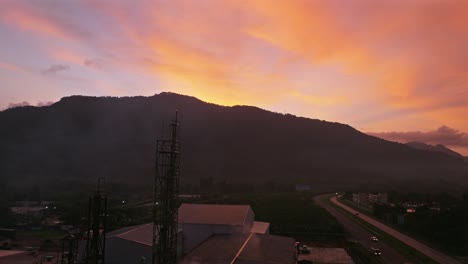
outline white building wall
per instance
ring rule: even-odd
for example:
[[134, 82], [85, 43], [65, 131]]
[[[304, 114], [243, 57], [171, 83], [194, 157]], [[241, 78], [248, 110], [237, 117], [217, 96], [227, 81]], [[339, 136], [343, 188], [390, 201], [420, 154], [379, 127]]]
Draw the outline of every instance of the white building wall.
[[246, 219], [245, 219], [243, 228], [242, 232], [244, 233], [248, 233], [252, 229], [255, 219], [254, 221], [255, 216], [253, 210], [249, 207], [248, 213], [246, 215]]

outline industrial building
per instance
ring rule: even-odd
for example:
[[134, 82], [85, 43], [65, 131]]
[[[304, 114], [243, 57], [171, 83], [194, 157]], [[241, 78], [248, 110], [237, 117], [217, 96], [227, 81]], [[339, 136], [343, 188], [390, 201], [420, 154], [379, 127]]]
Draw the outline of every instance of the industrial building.
[[[183, 204], [179, 207], [178, 236], [178, 262], [182, 264], [195, 263], [215, 263], [220, 264], [225, 263], [246, 264], [253, 263], [258, 264], [295, 263], [294, 238], [269, 235], [269, 223], [254, 221], [254, 213], [249, 205], [229, 205]], [[111, 264], [144, 263], [150, 263], [152, 251], [152, 223], [124, 228], [108, 233], [106, 239], [106, 263]]]
[[365, 207], [369, 206], [369, 194], [367, 193], [353, 193], [353, 202], [361, 206], [365, 206]]

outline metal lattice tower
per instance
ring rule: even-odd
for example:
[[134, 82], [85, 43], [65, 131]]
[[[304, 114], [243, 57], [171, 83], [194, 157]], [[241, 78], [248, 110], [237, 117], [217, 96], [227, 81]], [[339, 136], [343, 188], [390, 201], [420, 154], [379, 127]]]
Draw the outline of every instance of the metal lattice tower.
[[60, 262], [60, 264], [76, 264], [77, 262], [78, 248], [78, 242], [75, 236], [71, 234], [68, 234], [61, 240], [62, 244]]
[[175, 121], [171, 124], [172, 136], [171, 140], [158, 140], [156, 154], [156, 167], [154, 193], [153, 216], [153, 245], [152, 264], [175, 264], [177, 260], [177, 251], [178, 207], [179, 183], [180, 161], [180, 155], [181, 145], [177, 138], [178, 126], [178, 116], [176, 111], [176, 116]]
[[100, 187], [100, 183], [103, 178], [98, 178], [98, 189], [94, 196], [89, 198], [87, 241], [86, 246], [86, 254], [84, 264], [104, 264], [105, 254], [106, 229], [107, 207], [107, 196], [101, 193]]

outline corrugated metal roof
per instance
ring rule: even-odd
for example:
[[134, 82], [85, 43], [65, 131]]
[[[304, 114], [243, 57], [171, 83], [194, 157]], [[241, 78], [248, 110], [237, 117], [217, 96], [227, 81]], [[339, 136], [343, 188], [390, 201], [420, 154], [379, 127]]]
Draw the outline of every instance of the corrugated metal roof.
[[248, 234], [224, 235], [214, 235], [204, 242], [195, 248], [182, 259], [179, 263], [184, 264], [200, 263], [209, 264], [228, 264], [232, 263], [237, 264], [290, 264], [294, 263], [294, 239], [286, 237], [250, 233]]
[[215, 235], [211, 237], [207, 240], [195, 248], [182, 259], [179, 263], [182, 264], [191, 264], [195, 263], [214, 264], [230, 264], [235, 257], [241, 247], [250, 234], [246, 233], [247, 234], [223, 235]]
[[107, 238], [108, 238], [112, 237], [117, 236], [128, 231], [133, 230], [142, 226], [144, 226], [152, 223], [148, 223], [146, 224], [137, 225], [126, 227], [124, 227], [110, 232], [106, 234]]
[[246, 219], [248, 213], [251, 209], [249, 205], [223, 205], [201, 204], [182, 204], [179, 209], [179, 223], [184, 224], [212, 224], [235, 225], [243, 225]]
[[242, 251], [238, 258], [236, 259], [235, 264], [256, 264], [260, 263], [269, 264], [290, 264], [295, 262], [294, 253], [294, 239], [292, 238], [272, 235], [257, 234], [253, 234], [246, 246]]
[[138, 243], [150, 246], [152, 245], [153, 224], [151, 223], [149, 224], [141, 225], [136, 227], [136, 228], [121, 233], [117, 235], [114, 236], [119, 238], [129, 240]]
[[[123, 228], [110, 232], [106, 235], [108, 239], [112, 238], [116, 238], [123, 239], [150, 246], [152, 245], [153, 227], [152, 222], [147, 224], [137, 225]], [[178, 233], [182, 231], [182, 229], [178, 229]]]

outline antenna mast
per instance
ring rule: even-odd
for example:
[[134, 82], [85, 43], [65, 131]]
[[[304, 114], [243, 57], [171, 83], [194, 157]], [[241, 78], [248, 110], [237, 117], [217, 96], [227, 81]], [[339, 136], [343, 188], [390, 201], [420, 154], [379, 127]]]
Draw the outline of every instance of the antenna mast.
[[86, 249], [85, 264], [104, 264], [105, 254], [106, 230], [107, 206], [107, 196], [101, 193], [101, 182], [104, 178], [100, 177], [98, 180], [97, 192], [93, 195], [95, 196], [89, 198], [88, 217], [88, 223], [87, 238]]
[[167, 140], [162, 139], [157, 141], [156, 157], [156, 167], [153, 212], [153, 245], [152, 264], [176, 264], [177, 258], [177, 242], [178, 220], [178, 206], [179, 184], [180, 162], [180, 155], [181, 145], [178, 139], [178, 114], [176, 110], [175, 120], [171, 125], [172, 135], [171, 139]]

